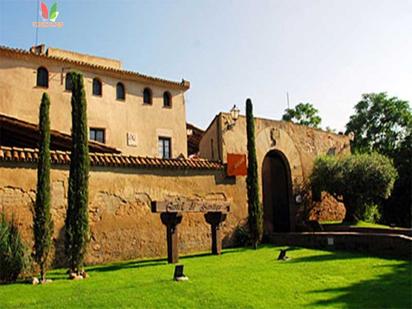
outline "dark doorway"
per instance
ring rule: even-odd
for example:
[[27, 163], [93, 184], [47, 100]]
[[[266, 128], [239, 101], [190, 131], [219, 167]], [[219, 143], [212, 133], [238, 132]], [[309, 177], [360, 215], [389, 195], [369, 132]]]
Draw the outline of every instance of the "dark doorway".
[[290, 221], [290, 208], [291, 186], [290, 169], [286, 157], [280, 152], [272, 149], [265, 157], [263, 162], [262, 171], [263, 198], [264, 220], [264, 231], [265, 235], [269, 235], [274, 232], [289, 232], [291, 228]]

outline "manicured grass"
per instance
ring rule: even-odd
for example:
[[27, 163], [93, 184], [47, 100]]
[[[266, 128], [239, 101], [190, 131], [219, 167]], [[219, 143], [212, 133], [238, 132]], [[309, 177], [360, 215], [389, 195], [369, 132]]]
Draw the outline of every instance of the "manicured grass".
[[374, 223], [370, 223], [363, 221], [359, 221], [355, 224], [352, 224], [344, 223], [341, 221], [322, 221], [321, 224], [335, 225], [350, 226], [358, 227], [377, 228], [382, 228], [386, 229], [390, 228], [390, 226], [379, 224]]
[[4, 286], [0, 286], [0, 308], [134, 308], [299, 308], [308, 307], [331, 308], [411, 308], [412, 276], [412, 263], [408, 261], [386, 259], [345, 252], [331, 252], [296, 248], [292, 248], [287, 254], [291, 259], [287, 261], [276, 261], [280, 247], [265, 246], [257, 250], [247, 249], [235, 249], [225, 250], [222, 256], [199, 255], [180, 259], [185, 266], [185, 273], [191, 279], [186, 282], [175, 282], [171, 280], [174, 268], [163, 260], [154, 260], [134, 261], [87, 268], [91, 278], [81, 281], [67, 281], [63, 270], [57, 270], [50, 273], [54, 283], [41, 286], [33, 286], [23, 283]]
[[380, 224], [364, 222], [365, 221], [360, 221], [358, 222], [357, 222], [355, 226], [360, 227], [365, 227], [378, 228], [382, 228], [386, 229], [390, 228], [389, 226]]

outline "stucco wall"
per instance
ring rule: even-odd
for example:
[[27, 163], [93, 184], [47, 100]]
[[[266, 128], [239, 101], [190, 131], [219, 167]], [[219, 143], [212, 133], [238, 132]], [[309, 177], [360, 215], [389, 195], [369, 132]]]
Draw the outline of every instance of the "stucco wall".
[[[224, 171], [210, 171], [121, 168], [93, 167], [90, 173], [89, 200], [89, 216], [91, 235], [91, 240], [86, 260], [88, 264], [145, 257], [166, 256], [166, 231], [160, 220], [160, 215], [151, 213], [150, 200], [162, 200], [167, 197], [176, 195], [191, 198], [227, 200], [231, 202], [231, 212], [223, 225], [224, 245], [231, 244], [231, 235], [238, 224], [245, 221], [247, 213], [244, 178], [225, 178]], [[26, 242], [32, 248], [32, 220], [36, 183], [36, 166], [26, 163], [0, 162], [0, 208], [9, 214], [13, 212]], [[54, 166], [51, 173], [52, 185], [52, 212], [54, 223], [54, 234], [53, 265], [61, 265], [63, 261], [63, 230], [67, 201], [68, 166]], [[184, 214], [183, 221], [179, 227], [179, 248], [182, 253], [210, 250], [210, 227], [201, 214]]]
[[220, 148], [219, 126], [218, 121], [220, 121], [220, 117], [215, 117], [209, 126], [206, 130], [200, 142], [199, 147], [199, 151], [200, 157], [205, 158], [212, 160], [221, 160], [220, 156], [220, 152], [221, 146]]
[[[327, 153], [337, 155], [341, 155], [346, 153], [350, 153], [350, 141], [348, 136], [331, 133], [288, 122], [259, 118], [255, 118], [255, 137], [258, 167], [259, 184], [261, 200], [263, 200], [262, 191], [262, 167], [265, 156], [272, 150], [276, 150], [284, 155], [290, 168], [293, 195], [290, 208], [291, 222], [293, 227], [299, 209], [295, 202], [295, 196], [301, 193], [310, 176], [315, 158], [319, 155]], [[246, 119], [244, 116], [240, 116], [235, 125], [229, 130], [226, 124], [231, 122], [228, 114], [220, 113], [214, 120], [206, 131], [200, 143], [200, 156], [211, 160], [210, 139], [215, 136], [219, 138], [217, 144], [221, 147], [219, 159], [226, 163], [228, 153], [247, 154]], [[336, 207], [342, 207], [336, 201]]]
[[[0, 112], [32, 123], [38, 123], [38, 114], [41, 96], [46, 91], [50, 96], [51, 101], [50, 114], [52, 129], [71, 134], [71, 92], [65, 90], [65, 74], [73, 69], [84, 73], [86, 94], [88, 105], [88, 127], [104, 128], [106, 133], [106, 144], [118, 148], [125, 154], [158, 157], [158, 136], [170, 137], [172, 141], [172, 156], [177, 157], [182, 154], [187, 157], [186, 117], [185, 112], [184, 91], [175, 87], [162, 87], [154, 83], [144, 83], [129, 79], [126, 75], [105, 73], [100, 70], [94, 70], [43, 57], [35, 57], [21, 55], [12, 57], [7, 53], [0, 51]], [[49, 88], [36, 87], [36, 71], [39, 66], [45, 66], [49, 72]], [[92, 80], [96, 77], [102, 81], [103, 88], [101, 97], [92, 95]], [[150, 87], [153, 93], [153, 105], [148, 105], [143, 104], [142, 90], [146, 87]], [[116, 100], [116, 85], [119, 81], [125, 85], [126, 101]], [[172, 96], [172, 108], [163, 108], [163, 91], [169, 91]], [[127, 132], [137, 134], [137, 146], [127, 146]]]
[[[331, 133], [288, 122], [259, 118], [255, 118], [255, 137], [257, 156], [260, 174], [263, 160], [267, 153], [272, 150], [277, 150], [283, 153], [286, 157], [290, 166], [293, 183], [297, 185], [309, 177], [313, 166], [314, 159], [319, 155], [328, 153], [338, 155], [346, 153], [350, 153], [350, 142], [348, 136]], [[217, 142], [222, 145], [221, 157], [219, 159], [226, 163], [227, 158], [227, 153], [247, 154], [246, 118], [241, 115], [232, 129], [227, 129], [226, 125], [229, 114], [221, 113], [216, 118], [209, 127], [200, 143], [200, 153], [201, 157], [210, 159], [210, 136], [221, 136], [221, 140]], [[220, 121], [220, 129], [218, 124]]]

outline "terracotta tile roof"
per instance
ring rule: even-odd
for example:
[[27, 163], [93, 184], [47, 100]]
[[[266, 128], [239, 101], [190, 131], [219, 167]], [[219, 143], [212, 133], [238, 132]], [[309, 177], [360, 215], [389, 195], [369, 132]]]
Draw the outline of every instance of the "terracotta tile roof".
[[[223, 164], [219, 162], [202, 159], [163, 159], [147, 157], [131, 156], [121, 154], [107, 153], [90, 153], [90, 162], [92, 166], [107, 166], [131, 168], [151, 168], [174, 169], [216, 170], [220, 170], [224, 168]], [[13, 147], [0, 146], [0, 161], [27, 162], [36, 163], [38, 159], [38, 149]], [[52, 163], [66, 165], [70, 163], [70, 152], [66, 151], [52, 150], [51, 155]]]
[[107, 72], [120, 74], [124, 76], [142, 81], [165, 84], [177, 88], [181, 89], [186, 90], [190, 88], [190, 82], [183, 79], [181, 82], [172, 81], [146, 75], [136, 72], [99, 65], [73, 59], [62, 57], [47, 55], [47, 52], [43, 54], [37, 54], [26, 50], [4, 46], [0, 44], [0, 52], [9, 53], [16, 55], [27, 56], [39, 58], [43, 58], [58, 61], [89, 68], [90, 69], [106, 71]]

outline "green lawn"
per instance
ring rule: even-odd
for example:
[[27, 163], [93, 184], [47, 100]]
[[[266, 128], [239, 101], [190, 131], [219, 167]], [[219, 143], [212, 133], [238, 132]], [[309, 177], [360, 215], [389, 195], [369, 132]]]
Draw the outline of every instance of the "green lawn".
[[298, 308], [308, 307], [329, 308], [412, 308], [412, 263], [408, 261], [370, 257], [360, 254], [292, 248], [287, 255], [292, 258], [287, 261], [276, 261], [279, 247], [266, 246], [257, 250], [245, 249], [233, 249], [225, 250], [222, 256], [199, 255], [180, 259], [185, 266], [185, 273], [191, 279], [186, 282], [175, 282], [171, 280], [174, 268], [163, 260], [154, 260], [134, 261], [87, 268], [91, 278], [81, 281], [67, 281], [63, 270], [57, 270], [50, 273], [53, 283], [41, 286], [33, 286], [23, 283], [4, 286], [0, 286], [0, 308], [100, 308], [104, 307], [119, 308]]
[[355, 224], [351, 224], [345, 223], [341, 221], [322, 221], [321, 224], [334, 225], [350, 226], [357, 227], [377, 228], [381, 228], [386, 229], [390, 228], [390, 226], [374, 223], [371, 223], [363, 221], [359, 221]]

